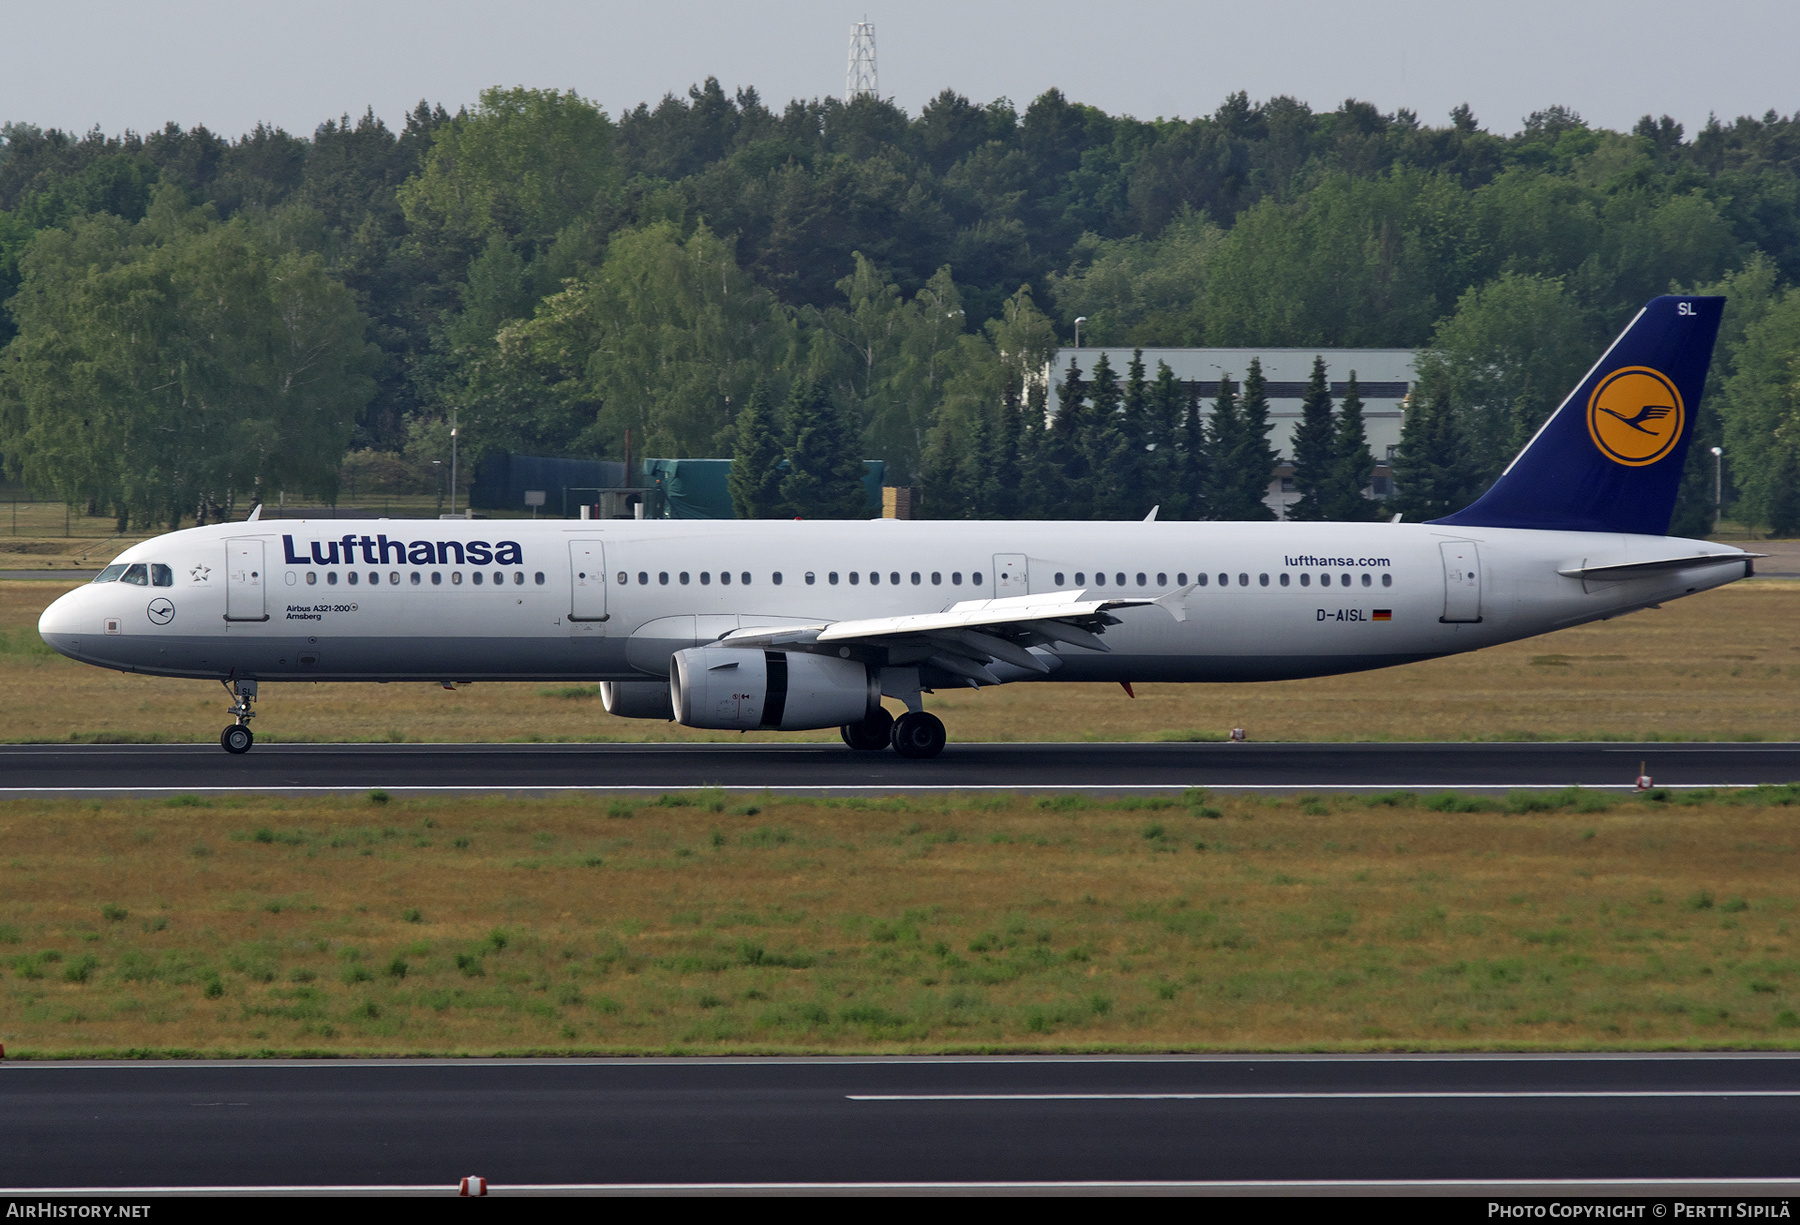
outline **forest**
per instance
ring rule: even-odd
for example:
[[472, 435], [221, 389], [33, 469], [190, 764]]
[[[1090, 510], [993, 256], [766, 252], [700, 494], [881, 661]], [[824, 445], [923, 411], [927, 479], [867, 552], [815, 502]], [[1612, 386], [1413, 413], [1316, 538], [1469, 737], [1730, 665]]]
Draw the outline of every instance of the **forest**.
[[[1232, 371], [1216, 403], [1196, 404], [1157, 369], [1083, 370], [1069, 349], [1077, 317], [1090, 344], [1422, 348], [1391, 507], [1353, 497], [1369, 469], [1355, 404], [1310, 397], [1297, 472], [1308, 517], [1438, 513], [1475, 497], [1642, 303], [1660, 292], [1725, 293], [1729, 300], [1675, 529], [1704, 535], [1713, 514], [1712, 446], [1722, 446], [1725, 513], [1773, 534], [1800, 530], [1800, 117], [1714, 119], [1691, 135], [1667, 116], [1611, 132], [1553, 105], [1502, 133], [1460, 106], [1440, 125], [1350, 99], [1333, 111], [1235, 93], [1204, 118], [1137, 120], [1045, 92], [1023, 109], [945, 91], [914, 115], [880, 98], [795, 100], [779, 108], [712, 80], [614, 117], [572, 91], [493, 88], [456, 112], [421, 102], [396, 132], [371, 112], [328, 119], [304, 137], [264, 125], [235, 139], [173, 123], [147, 135], [0, 125], [0, 452], [9, 479], [141, 527], [211, 520], [276, 491], [335, 502], [347, 473], [430, 486], [455, 413], [465, 462], [491, 450], [613, 459], [634, 456], [734, 455], [739, 514], [860, 514], [841, 488], [862, 458], [882, 459], [934, 517], [1053, 515], [1245, 517], [1274, 462], [1255, 370]], [[1046, 370], [1069, 407], [1046, 422]]]

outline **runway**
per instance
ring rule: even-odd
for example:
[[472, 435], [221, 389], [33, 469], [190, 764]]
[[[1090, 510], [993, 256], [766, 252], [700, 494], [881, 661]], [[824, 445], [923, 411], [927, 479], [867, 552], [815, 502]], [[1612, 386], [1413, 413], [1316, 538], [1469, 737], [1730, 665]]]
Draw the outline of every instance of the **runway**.
[[0, 1068], [0, 1193], [88, 1187], [368, 1187], [450, 1189], [461, 1175], [480, 1174], [495, 1188], [677, 1189], [862, 1185], [865, 1189], [994, 1184], [1069, 1190], [1139, 1184], [1145, 1189], [1313, 1189], [1445, 1190], [1444, 1183], [1516, 1193], [1565, 1181], [1629, 1180], [1610, 1189], [1640, 1195], [1711, 1179], [1711, 1193], [1790, 1194], [1800, 1186], [1791, 1137], [1800, 1125], [1800, 1058], [1780, 1056], [1246, 1057], [1163, 1058], [468, 1061], [257, 1063], [7, 1064]]
[[1518, 744], [952, 744], [934, 761], [909, 761], [890, 752], [856, 753], [836, 744], [262, 745], [239, 757], [211, 745], [0, 746], [0, 796], [241, 791], [297, 793], [385, 789], [396, 792], [536, 792], [566, 790], [655, 792], [715, 786], [776, 792], [852, 794], [924, 790], [1084, 790], [1098, 793], [1169, 792], [1195, 786], [1228, 790], [1497, 790], [1567, 786], [1630, 788], [1643, 764], [1659, 787], [1745, 786], [1800, 781], [1800, 744]]

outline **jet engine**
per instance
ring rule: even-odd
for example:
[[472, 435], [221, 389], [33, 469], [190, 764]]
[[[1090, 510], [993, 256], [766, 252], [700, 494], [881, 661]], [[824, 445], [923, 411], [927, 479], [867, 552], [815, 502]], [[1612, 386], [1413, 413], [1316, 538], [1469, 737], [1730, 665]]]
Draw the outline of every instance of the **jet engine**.
[[627, 682], [601, 682], [600, 694], [606, 713], [626, 718], [672, 721], [675, 717], [669, 684], [662, 681]]
[[713, 646], [682, 649], [672, 657], [669, 691], [677, 721], [689, 727], [730, 730], [801, 730], [834, 727], [863, 721], [880, 703], [880, 679], [861, 663], [829, 656]]

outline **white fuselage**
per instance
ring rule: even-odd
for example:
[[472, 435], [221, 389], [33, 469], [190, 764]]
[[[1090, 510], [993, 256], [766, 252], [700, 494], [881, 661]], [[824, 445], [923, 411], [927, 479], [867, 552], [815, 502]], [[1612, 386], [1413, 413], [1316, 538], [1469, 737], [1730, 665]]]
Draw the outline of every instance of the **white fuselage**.
[[1192, 584], [1183, 621], [1156, 607], [1123, 608], [1104, 639], [1111, 653], [1059, 646], [1060, 665], [1044, 679], [1088, 681], [1257, 681], [1351, 672], [1461, 652], [1630, 611], [1744, 577], [1748, 559], [1598, 583], [1557, 572], [1734, 550], [1664, 537], [1397, 524], [877, 521], [540, 521], [286, 520], [230, 523], [169, 533], [126, 550], [115, 565], [143, 564], [146, 583], [99, 581], [60, 597], [42, 615], [39, 632], [55, 649], [77, 660], [135, 673], [242, 680], [639, 680], [668, 677], [670, 654], [745, 627], [937, 612], [959, 601], [1066, 590], [1101, 596], [1158, 596]]

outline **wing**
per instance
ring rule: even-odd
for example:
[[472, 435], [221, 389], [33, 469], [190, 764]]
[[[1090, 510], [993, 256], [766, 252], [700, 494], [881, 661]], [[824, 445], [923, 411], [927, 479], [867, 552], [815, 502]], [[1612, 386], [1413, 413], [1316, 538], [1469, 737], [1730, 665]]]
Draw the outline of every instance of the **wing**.
[[872, 664], [894, 667], [916, 666], [949, 676], [950, 683], [977, 686], [1048, 674], [1060, 665], [1057, 645], [1102, 652], [1110, 650], [1099, 636], [1119, 621], [1112, 611], [1129, 607], [1161, 606], [1179, 621], [1186, 621], [1185, 601], [1194, 584], [1160, 597], [1086, 598], [1083, 590], [961, 602], [941, 612], [767, 628], [749, 627], [726, 635], [720, 645], [772, 650], [823, 652], [860, 656]]

